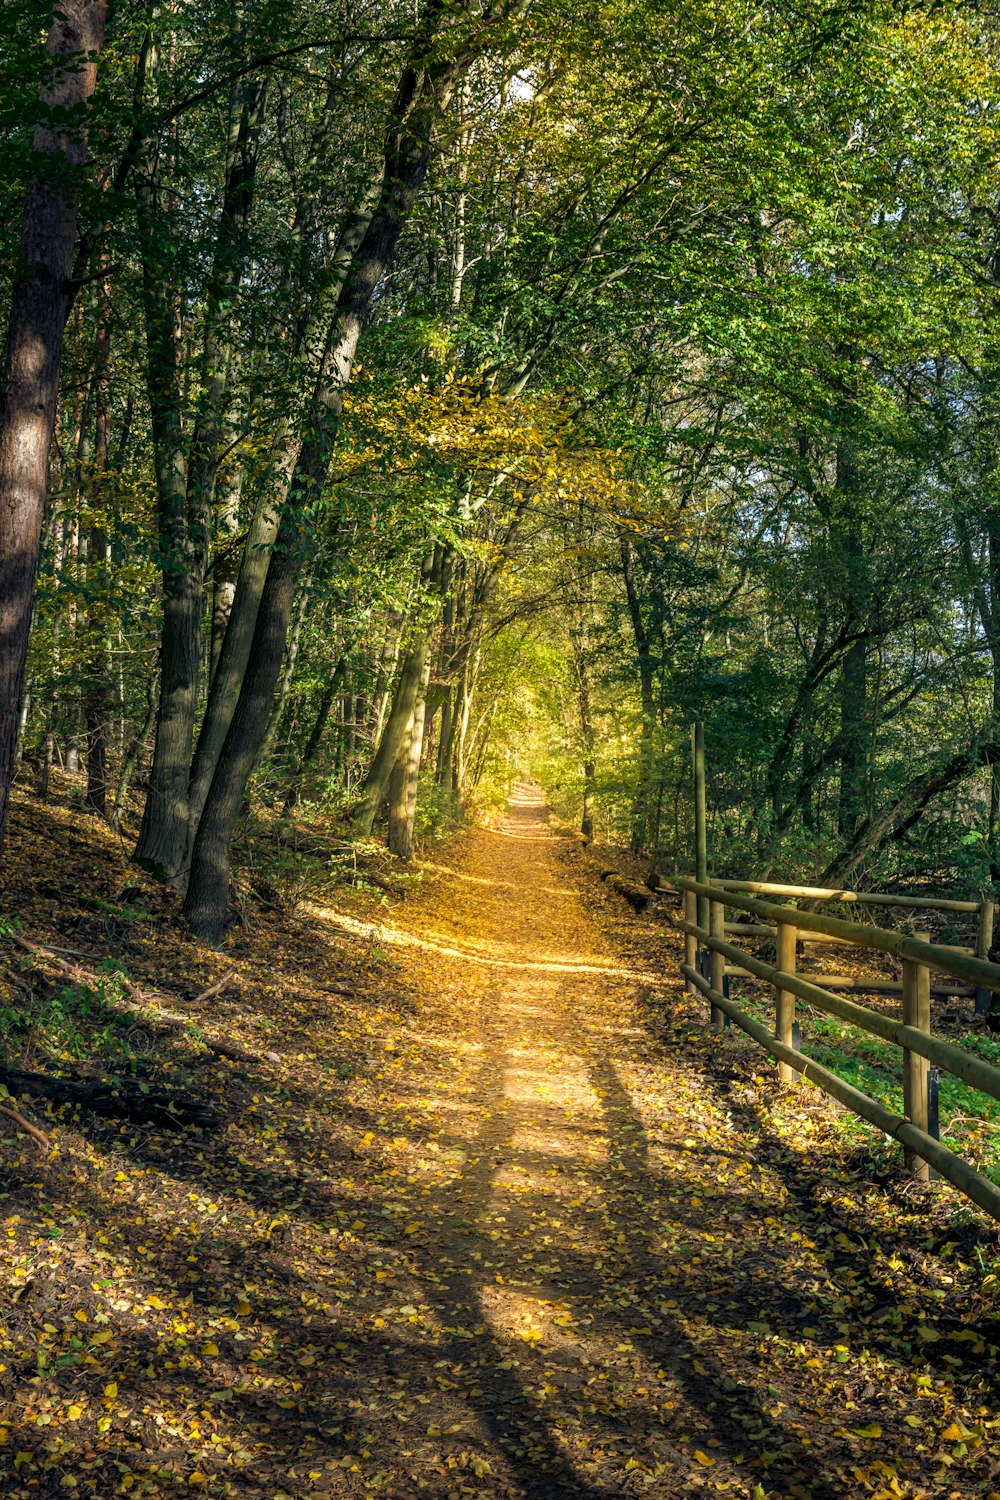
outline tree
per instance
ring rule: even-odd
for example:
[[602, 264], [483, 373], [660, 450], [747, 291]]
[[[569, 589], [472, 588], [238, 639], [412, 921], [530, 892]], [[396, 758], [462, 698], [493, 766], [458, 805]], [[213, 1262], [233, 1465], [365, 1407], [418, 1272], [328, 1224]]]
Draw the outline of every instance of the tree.
[[35, 575], [47, 485], [49, 450], [55, 423], [64, 334], [71, 301], [77, 218], [87, 153], [87, 112], [97, 79], [97, 61], [104, 42], [107, 0], [58, 0], [45, 49], [52, 61], [41, 91], [41, 110], [34, 136], [33, 175], [23, 213], [20, 268], [13, 288], [0, 394], [0, 847], [4, 834], [18, 738]]

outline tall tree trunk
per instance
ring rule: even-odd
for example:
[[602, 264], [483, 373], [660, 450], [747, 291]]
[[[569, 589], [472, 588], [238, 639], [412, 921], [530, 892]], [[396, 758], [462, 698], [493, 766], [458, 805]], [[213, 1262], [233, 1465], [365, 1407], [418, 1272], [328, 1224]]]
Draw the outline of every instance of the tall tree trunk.
[[234, 460], [227, 468], [219, 484], [220, 497], [216, 520], [216, 539], [217, 549], [212, 572], [212, 615], [211, 622], [208, 678], [210, 686], [214, 681], [235, 599], [240, 557], [236, 536], [238, 529], [244, 467]]
[[309, 599], [308, 589], [302, 588], [290, 641], [285, 653], [280, 675], [280, 682], [271, 712], [267, 730], [258, 755], [258, 764], [269, 754], [288, 701], [301, 644], [301, 640]]
[[322, 381], [312, 408], [276, 547], [269, 563], [250, 660], [237, 705], [216, 769], [194, 845], [185, 914], [195, 934], [217, 943], [223, 934], [228, 904], [231, 839], [245, 786], [264, 734], [286, 640], [296, 580], [304, 559], [305, 513], [321, 497], [358, 346], [376, 290], [392, 263], [399, 237], [425, 180], [430, 162], [434, 125], [474, 55], [461, 42], [453, 52], [439, 28], [447, 8], [444, 0], [436, 0], [425, 9], [419, 36], [401, 77], [386, 138], [380, 197], [353, 260], [340, 297]]
[[369, 714], [366, 725], [370, 732], [371, 743], [377, 746], [382, 734], [391, 700], [390, 690], [400, 652], [403, 622], [403, 615], [399, 610], [391, 609], [388, 613], [388, 627], [378, 661]]
[[388, 794], [394, 770], [410, 741], [421, 684], [430, 655], [432, 631], [422, 627], [415, 634], [402, 666], [392, 704], [374, 759], [365, 780], [361, 795], [352, 817], [352, 826], [360, 835], [370, 834], [380, 807]]
[[468, 779], [468, 761], [469, 731], [472, 706], [481, 660], [481, 645], [477, 638], [467, 653], [459, 686], [454, 739], [454, 757], [452, 771], [452, 788], [460, 803], [464, 801]]
[[435, 780], [439, 786], [450, 788], [454, 749], [455, 708], [456, 685], [450, 682], [447, 687], [445, 696], [442, 703], [435, 773]]
[[[183, 881], [191, 839], [190, 782], [198, 695], [203, 591], [220, 450], [229, 431], [228, 409], [235, 330], [234, 307], [243, 263], [245, 231], [251, 210], [256, 170], [256, 144], [263, 113], [264, 87], [254, 83], [240, 105], [233, 104], [224, 191], [207, 302], [200, 399], [188, 457], [182, 423], [183, 398], [172, 281], [156, 258], [157, 235], [161, 228], [156, 179], [151, 171], [136, 180], [140, 222], [147, 249], [143, 259], [144, 304], [149, 362], [149, 387], [155, 451], [164, 600], [160, 666], [161, 693], [150, 785], [135, 858], [174, 884]], [[158, 62], [156, 42], [146, 38], [146, 84], [154, 85]]]
[[279, 544], [273, 554], [251, 644], [250, 664], [216, 768], [211, 790], [198, 826], [184, 911], [195, 935], [217, 944], [223, 935], [228, 907], [231, 837], [241, 809], [245, 787], [256, 761], [266, 730], [285, 645], [287, 621], [295, 591], [296, 573], [294, 554], [301, 540], [294, 520], [287, 516], [279, 532]]
[[[175, 884], [183, 871], [188, 840], [188, 784], [196, 710], [206, 535], [192, 526], [188, 511], [188, 466], [182, 415], [181, 358], [173, 269], [168, 262], [175, 237], [154, 160], [134, 179], [138, 222], [142, 239], [142, 298], [146, 340], [147, 372], [157, 497], [157, 517], [163, 599], [160, 650], [160, 695], [149, 787], [134, 858], [161, 879]], [[156, 92], [161, 53], [156, 39], [147, 34], [141, 56], [137, 93], [140, 100]]]
[[654, 731], [656, 720], [653, 673], [649, 639], [642, 616], [642, 610], [633, 572], [631, 547], [627, 538], [623, 538], [621, 544], [622, 569], [638, 664], [640, 688], [641, 719], [639, 763], [639, 782], [634, 801], [630, 847], [633, 854], [641, 856], [650, 841], [652, 817]]
[[[298, 416], [286, 416], [278, 435], [269, 489], [255, 507], [227, 615], [225, 631], [218, 651], [191, 772], [189, 812], [192, 850], [198, 826], [246, 674], [259, 610], [285, 505], [302, 503], [295, 489], [308, 481], [309, 469], [327, 462], [337, 427], [323, 399], [325, 392], [322, 384], [304, 424], [315, 423], [316, 437], [308, 443], [301, 442]], [[371, 199], [374, 182], [384, 182], [384, 168], [366, 185], [360, 201], [344, 227], [338, 248], [332, 283], [318, 301], [298, 338], [296, 354], [307, 366], [328, 341], [330, 310], [345, 290], [352, 260], [359, 255], [372, 222]], [[321, 382], [322, 368], [314, 372]]]
[[21, 270], [13, 288], [0, 394], [0, 849], [4, 835], [16, 755], [35, 574], [46, 494], [48, 455], [54, 427], [65, 326], [72, 295], [71, 281], [82, 174], [87, 152], [86, 111], [96, 83], [97, 59], [104, 42], [107, 0], [57, 0], [47, 44], [51, 66], [41, 90], [42, 116], [32, 144], [39, 165], [30, 186], [21, 225]]
[[592, 716], [589, 665], [584, 652], [580, 649], [577, 659], [578, 683], [578, 701], [583, 751], [583, 777], [581, 831], [585, 839], [592, 841], [594, 833], [594, 803], [596, 772], [594, 752], [595, 739]]
[[413, 834], [422, 746], [426, 717], [427, 690], [430, 667], [430, 655], [429, 650], [421, 674], [408, 732], [401, 745], [390, 781], [389, 792], [387, 843], [390, 851], [407, 860], [413, 857]]

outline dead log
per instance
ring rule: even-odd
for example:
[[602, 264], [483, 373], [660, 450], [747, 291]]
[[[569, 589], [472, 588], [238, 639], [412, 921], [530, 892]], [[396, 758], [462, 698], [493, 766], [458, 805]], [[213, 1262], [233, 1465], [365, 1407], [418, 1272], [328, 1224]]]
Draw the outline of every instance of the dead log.
[[638, 913], [646, 913], [655, 903], [655, 896], [647, 887], [636, 884], [613, 870], [603, 878], [608, 887], [616, 892]]
[[174, 1130], [186, 1128], [209, 1129], [217, 1128], [224, 1122], [207, 1106], [194, 1098], [157, 1091], [144, 1092], [139, 1085], [93, 1078], [87, 1079], [57, 1078], [47, 1075], [0, 1068], [0, 1079], [14, 1097], [23, 1094], [69, 1104], [103, 1115]]

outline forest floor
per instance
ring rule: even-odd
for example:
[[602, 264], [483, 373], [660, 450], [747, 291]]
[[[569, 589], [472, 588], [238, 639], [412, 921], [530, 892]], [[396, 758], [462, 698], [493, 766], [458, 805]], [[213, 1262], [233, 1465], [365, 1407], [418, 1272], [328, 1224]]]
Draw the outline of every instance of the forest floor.
[[[6, 1236], [0, 1244], [0, 1484], [4, 1497], [95, 1495], [550, 1497], [678, 1496], [701, 1492], [747, 1497], [1000, 1497], [996, 1230], [943, 1189], [921, 1193], [863, 1139], [845, 1137], [828, 1102], [807, 1089], [779, 1088], [767, 1063], [742, 1038], [708, 1032], [699, 1003], [679, 995], [675, 938], [606, 890], [577, 846], [552, 834], [540, 799], [524, 788], [500, 829], [468, 829], [428, 855], [406, 897], [317, 890], [292, 913], [265, 910], [218, 955], [188, 943], [167, 900], [136, 879], [112, 837], [68, 809], [18, 813], [4, 901], [26, 933], [94, 974], [92, 985], [58, 972], [59, 955], [7, 952], [6, 1062], [26, 1070], [83, 1074], [117, 1056], [124, 1087], [198, 1097], [220, 1117], [215, 1129], [136, 1124], [18, 1094], [17, 1105], [48, 1133], [48, 1149], [17, 1133], [0, 1142]], [[234, 978], [217, 996], [191, 999], [229, 970]]]

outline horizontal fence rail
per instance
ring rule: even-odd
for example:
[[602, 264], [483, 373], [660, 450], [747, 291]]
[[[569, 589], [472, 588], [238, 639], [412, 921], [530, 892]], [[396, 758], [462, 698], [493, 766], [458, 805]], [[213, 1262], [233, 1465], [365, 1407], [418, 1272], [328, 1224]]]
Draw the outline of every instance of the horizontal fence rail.
[[[1000, 994], [1000, 966], [964, 951], [903, 934], [756, 899], [744, 893], [745, 888], [760, 889], [759, 883], [678, 878], [660, 881], [660, 887], [681, 893], [686, 916], [675, 924], [685, 935], [683, 973], [691, 991], [701, 993], [710, 1003], [713, 1026], [720, 1030], [727, 1017], [776, 1059], [783, 1082], [801, 1075], [903, 1146], [909, 1164], [919, 1179], [928, 1181], [932, 1169], [996, 1219], [1000, 1220], [1000, 1188], [963, 1158], [942, 1145], [931, 1132], [929, 1093], [931, 1066], [1000, 1101], [1000, 1070], [974, 1053], [931, 1035], [930, 1001], [933, 988], [955, 993], [955, 986], [931, 987], [931, 970], [949, 975], [981, 990]], [[902, 1049], [904, 1113], [899, 1115], [799, 1051], [795, 1018], [796, 998]], [[824, 988], [827, 976], [796, 973], [796, 940], [811, 933], [896, 956], [903, 961], [903, 980], [891, 990], [902, 995], [902, 1020], [889, 1017]], [[728, 976], [734, 972], [766, 981], [775, 993], [775, 1033], [729, 998]], [[729, 906], [763, 921], [776, 945], [777, 964], [768, 963], [727, 940], [729, 936], [746, 936], [743, 926], [724, 920]], [[812, 899], [842, 899], [845, 894], [802, 887], [767, 885], [765, 893]], [[926, 898], [893, 898], [884, 903], [946, 906]], [[980, 903], [949, 903], [946, 908], [983, 914]], [[857, 981], [858, 986], [878, 991], [880, 982]], [[989, 926], [991, 939], [993, 905], [990, 901]]]
[[864, 893], [845, 889], [798, 886], [789, 884], [744, 881], [733, 879], [712, 880], [713, 885], [728, 891], [776, 895], [839, 902], [968, 913], [977, 912], [982, 903], [931, 897], [917, 897], [897, 894]]

